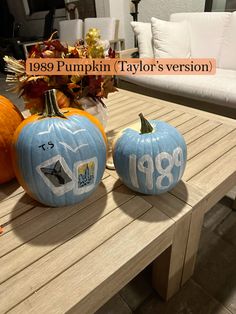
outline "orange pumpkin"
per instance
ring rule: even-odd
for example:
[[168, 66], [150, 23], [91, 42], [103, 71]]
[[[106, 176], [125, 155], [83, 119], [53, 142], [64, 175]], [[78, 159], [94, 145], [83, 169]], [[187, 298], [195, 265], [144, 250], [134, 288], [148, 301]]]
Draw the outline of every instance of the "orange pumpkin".
[[56, 90], [56, 97], [59, 108], [63, 108], [70, 107], [70, 100], [64, 93], [59, 90]]
[[15, 177], [13, 168], [11, 160], [11, 148], [13, 135], [16, 129], [23, 119], [23, 117], [18, 109], [14, 105], [11, 101], [4, 97], [0, 95], [0, 184], [4, 183], [11, 180]]
[[[26, 99], [25, 102], [25, 108], [29, 110], [32, 115], [34, 114], [43, 112], [44, 106], [44, 101], [43, 97], [39, 97], [39, 98]], [[56, 90], [56, 97], [59, 108], [63, 108], [70, 107], [70, 100], [64, 93], [59, 90]]]

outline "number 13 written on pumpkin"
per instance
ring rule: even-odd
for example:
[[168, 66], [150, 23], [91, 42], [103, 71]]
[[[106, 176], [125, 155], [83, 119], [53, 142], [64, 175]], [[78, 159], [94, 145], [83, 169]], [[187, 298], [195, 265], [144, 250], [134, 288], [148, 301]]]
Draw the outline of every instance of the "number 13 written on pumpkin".
[[[159, 189], [165, 189], [169, 187], [173, 182], [173, 177], [172, 170], [174, 166], [180, 167], [178, 178], [179, 181], [183, 173], [184, 168], [183, 157], [183, 153], [182, 148], [178, 147], [174, 150], [172, 155], [166, 152], [162, 152], [158, 154], [155, 158], [155, 167], [159, 174], [156, 181], [156, 187]], [[138, 178], [137, 174], [137, 170], [145, 174], [145, 184], [148, 190], [153, 190], [153, 181], [154, 163], [153, 159], [150, 155], [146, 154], [137, 160], [137, 156], [132, 153], [129, 157], [129, 171], [131, 182], [134, 187], [139, 188]], [[163, 160], [167, 160], [168, 164], [165, 168], [161, 165]], [[168, 178], [168, 185], [163, 185], [164, 178]]]

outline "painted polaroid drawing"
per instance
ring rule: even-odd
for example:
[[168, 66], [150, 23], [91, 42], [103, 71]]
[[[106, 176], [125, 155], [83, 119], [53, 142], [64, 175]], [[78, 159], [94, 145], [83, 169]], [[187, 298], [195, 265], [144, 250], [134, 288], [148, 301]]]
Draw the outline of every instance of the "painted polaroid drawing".
[[84, 164], [80, 165], [77, 170], [78, 172], [78, 183], [79, 187], [82, 187], [88, 185], [92, 183], [94, 183], [94, 179], [95, 163], [92, 161], [89, 162]]
[[76, 174], [77, 180], [77, 185], [74, 192], [76, 194], [81, 194], [89, 191], [94, 188], [96, 182], [97, 174], [97, 158], [95, 157], [90, 159], [82, 161], [79, 162], [74, 165], [74, 174]]
[[55, 164], [49, 167], [42, 167], [41, 170], [44, 174], [51, 182], [55, 187], [59, 187], [59, 186], [67, 184], [67, 183], [72, 181], [72, 180], [67, 174], [63, 168], [62, 164], [61, 163], [59, 159]]
[[66, 162], [62, 156], [58, 155], [57, 155], [42, 163], [36, 167], [36, 170], [39, 174], [45, 183], [48, 188], [56, 195], [60, 196], [63, 195], [69, 191], [73, 189], [74, 182], [74, 177], [72, 172], [69, 168]]

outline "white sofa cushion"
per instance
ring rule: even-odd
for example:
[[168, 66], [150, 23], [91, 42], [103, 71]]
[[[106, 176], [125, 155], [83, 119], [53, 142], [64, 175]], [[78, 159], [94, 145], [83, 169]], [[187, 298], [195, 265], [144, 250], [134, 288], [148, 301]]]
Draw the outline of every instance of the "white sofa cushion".
[[75, 20], [63, 20], [59, 22], [59, 27], [60, 41], [61, 41], [70, 45], [74, 45], [75, 42], [80, 39], [83, 39], [83, 20], [77, 19], [73, 19]]
[[154, 54], [155, 58], [190, 58], [190, 37], [188, 24], [186, 21], [178, 22], [179, 23], [174, 22], [164, 21], [153, 17], [151, 20], [152, 28], [153, 39], [154, 49]]
[[170, 94], [183, 96], [189, 98], [217, 104], [224, 105], [235, 108], [236, 98], [236, 90], [235, 86], [236, 78], [236, 71], [231, 70], [217, 69], [216, 75], [166, 75], [134, 76], [125, 76], [121, 79], [135, 84], [155, 90], [169, 93]]
[[153, 50], [152, 36], [151, 23], [135, 22], [131, 22], [131, 25], [133, 29], [134, 33], [137, 38], [138, 42], [140, 59], [141, 58], [152, 58], [154, 57]]
[[118, 38], [118, 34], [119, 20], [115, 19], [117, 18], [105, 17], [101, 17], [103, 18], [86, 18], [84, 21], [84, 39], [90, 28], [95, 28], [99, 30], [100, 30], [101, 39], [104, 40], [114, 40]]
[[236, 19], [236, 12], [232, 12], [230, 22], [225, 32], [225, 33], [220, 53], [219, 67], [221, 68], [228, 69], [232, 69], [236, 70]]
[[216, 58], [217, 64], [219, 64], [220, 48], [222, 44], [225, 29], [230, 22], [231, 12], [219, 12], [209, 13], [203, 12], [205, 13], [178, 13], [172, 14], [170, 20], [176, 22], [187, 20], [190, 26], [191, 50], [191, 58]]

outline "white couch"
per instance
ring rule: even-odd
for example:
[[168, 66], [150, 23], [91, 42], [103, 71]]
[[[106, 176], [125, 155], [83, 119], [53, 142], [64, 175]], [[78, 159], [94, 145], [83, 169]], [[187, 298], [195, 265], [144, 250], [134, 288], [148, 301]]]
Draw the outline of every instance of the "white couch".
[[215, 76], [210, 75], [204, 76], [196, 75], [186, 76], [182, 75], [170, 76], [172, 75], [164, 76], [128, 76], [120, 78], [122, 80], [157, 91], [164, 92], [169, 94], [183, 96], [187, 98], [198, 100], [209, 103], [232, 108], [236, 110], [236, 12], [230, 13], [223, 12], [217, 13], [177, 13], [171, 15], [170, 21], [177, 22], [187, 20], [189, 25], [191, 57], [196, 58], [216, 58], [217, 66], [217, 71]]

